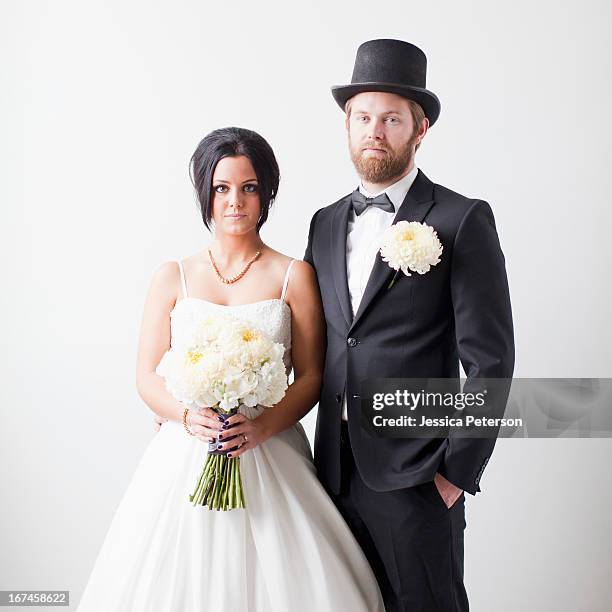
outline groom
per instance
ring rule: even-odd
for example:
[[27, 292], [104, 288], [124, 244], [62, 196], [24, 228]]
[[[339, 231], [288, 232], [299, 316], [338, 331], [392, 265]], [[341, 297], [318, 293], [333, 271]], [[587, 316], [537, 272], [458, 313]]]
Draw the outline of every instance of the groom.
[[[484, 200], [468, 198], [430, 181], [415, 165], [415, 153], [441, 111], [438, 98], [426, 88], [426, 57], [420, 49], [406, 42], [388, 39], [367, 41], [358, 48], [351, 84], [332, 87], [332, 95], [345, 113], [350, 155], [361, 181], [355, 192], [316, 212], [311, 222], [305, 258], [316, 270], [327, 323], [327, 351], [315, 440], [315, 461], [321, 481], [356, 536], [376, 574], [388, 612], [468, 611], [468, 601], [463, 582], [464, 491], [474, 495], [496, 440], [492, 439], [384, 439], [363, 437], [360, 430], [360, 383], [367, 378], [459, 378], [459, 360], [468, 378], [511, 378], [514, 364], [513, 326], [504, 260], [490, 206]], [[392, 224], [404, 220], [426, 223], [436, 231], [443, 248], [440, 261], [425, 274], [399, 275], [389, 290], [394, 272], [378, 253], [381, 237]]]

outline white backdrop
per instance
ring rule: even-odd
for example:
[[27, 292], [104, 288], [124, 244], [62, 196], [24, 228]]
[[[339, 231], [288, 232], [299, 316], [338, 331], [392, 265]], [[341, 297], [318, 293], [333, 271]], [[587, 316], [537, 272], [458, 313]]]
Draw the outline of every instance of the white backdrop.
[[[355, 188], [356, 180], [347, 149], [342, 114], [330, 95], [331, 84], [349, 83], [357, 44], [374, 37], [400, 38], [417, 44], [429, 55], [428, 85], [442, 100], [442, 113], [417, 155], [417, 164], [433, 180], [469, 196], [487, 199], [494, 211], [509, 273], [517, 345], [516, 376], [612, 377], [609, 270], [611, 94], [610, 5], [604, 1], [426, 2], [306, 2], [300, 3], [93, 0], [3, 1], [0, 16], [0, 143], [3, 293], [1, 458], [0, 589], [69, 589], [76, 605], [116, 507], [153, 432], [150, 413], [135, 391], [136, 345], [145, 293], [154, 270], [164, 261], [187, 256], [203, 248], [208, 239], [198, 215], [187, 172], [188, 159], [200, 138], [214, 128], [233, 124], [259, 131], [275, 148], [283, 177], [276, 209], [262, 232], [265, 241], [290, 255], [302, 257], [311, 213]], [[610, 516], [612, 440], [500, 440], [481, 482], [482, 494], [466, 499], [465, 581], [474, 612], [608, 610], [612, 591], [612, 528]], [[312, 440], [315, 410], [304, 421]]]

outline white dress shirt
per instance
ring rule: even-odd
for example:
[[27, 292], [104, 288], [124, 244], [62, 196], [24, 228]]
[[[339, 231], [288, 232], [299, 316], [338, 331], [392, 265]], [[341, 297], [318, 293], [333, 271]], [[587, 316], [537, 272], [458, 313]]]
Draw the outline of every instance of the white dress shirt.
[[[368, 193], [361, 182], [358, 189], [366, 198], [373, 198], [385, 192], [394, 206], [395, 212], [386, 212], [379, 208], [372, 206], [367, 207], [358, 217], [352, 209], [349, 214], [347, 231], [346, 254], [348, 288], [353, 315], [357, 312], [378, 253], [383, 234], [390, 227], [397, 212], [414, 181], [419, 169], [415, 166], [408, 174], [395, 183], [375, 194]], [[347, 421], [346, 393], [343, 398], [342, 419]]]

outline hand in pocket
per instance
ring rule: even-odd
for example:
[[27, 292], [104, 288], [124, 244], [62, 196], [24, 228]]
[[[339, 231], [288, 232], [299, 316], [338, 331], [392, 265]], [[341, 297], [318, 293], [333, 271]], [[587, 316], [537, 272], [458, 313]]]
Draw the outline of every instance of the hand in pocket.
[[453, 484], [440, 474], [437, 472], [434, 478], [434, 483], [440, 495], [446, 506], [450, 509], [463, 493], [463, 490]]

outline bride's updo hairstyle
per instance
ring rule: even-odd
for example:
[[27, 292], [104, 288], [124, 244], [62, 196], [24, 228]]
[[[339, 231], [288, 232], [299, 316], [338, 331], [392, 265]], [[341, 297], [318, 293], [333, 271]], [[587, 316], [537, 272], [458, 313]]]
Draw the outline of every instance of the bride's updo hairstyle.
[[190, 160], [190, 176], [196, 192], [203, 221], [207, 229], [211, 230], [213, 192], [212, 185], [214, 172], [217, 164], [222, 158], [244, 156], [249, 159], [255, 171], [258, 182], [258, 190], [261, 206], [260, 218], [257, 224], [258, 232], [268, 218], [268, 214], [277, 194], [280, 176], [279, 169], [273, 150], [265, 139], [257, 133], [247, 129], [235, 127], [228, 127], [214, 130], [203, 138], [198, 145]]

